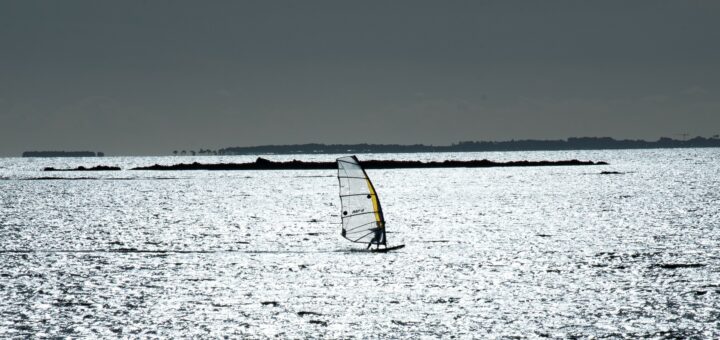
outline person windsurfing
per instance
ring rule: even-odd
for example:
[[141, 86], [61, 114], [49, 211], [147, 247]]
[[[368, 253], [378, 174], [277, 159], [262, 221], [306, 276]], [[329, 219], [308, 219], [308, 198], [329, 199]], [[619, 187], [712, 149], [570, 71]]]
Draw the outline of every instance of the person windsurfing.
[[370, 230], [374, 233], [373, 237], [370, 241], [366, 249], [370, 249], [373, 243], [377, 245], [377, 249], [379, 249], [380, 244], [385, 242], [384, 241], [384, 223], [378, 222], [380, 221], [376, 222], [377, 227]]

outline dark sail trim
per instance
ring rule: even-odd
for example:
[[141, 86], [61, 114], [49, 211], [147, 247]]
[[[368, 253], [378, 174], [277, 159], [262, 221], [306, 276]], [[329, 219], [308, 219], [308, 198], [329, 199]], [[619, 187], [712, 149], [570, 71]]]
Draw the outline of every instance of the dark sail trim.
[[375, 194], [376, 200], [378, 206], [378, 210], [380, 218], [380, 220], [383, 224], [383, 228], [385, 223], [384, 216], [380, 202], [379, 197], [372, 182], [366, 172], [364, 168], [360, 163], [356, 156], [353, 155], [352, 158], [357, 162], [360, 167], [360, 168], [365, 176], [365, 178], [369, 184]]
[[368, 183], [371, 188], [371, 192], [375, 194], [375, 199], [377, 204], [379, 217], [380, 218], [381, 228], [382, 233], [381, 240], [378, 244], [386, 245], [386, 241], [385, 221], [383, 212], [379, 197], [375, 188], [373, 184], [359, 160], [354, 154], [352, 158], [356, 161], [363, 173]]

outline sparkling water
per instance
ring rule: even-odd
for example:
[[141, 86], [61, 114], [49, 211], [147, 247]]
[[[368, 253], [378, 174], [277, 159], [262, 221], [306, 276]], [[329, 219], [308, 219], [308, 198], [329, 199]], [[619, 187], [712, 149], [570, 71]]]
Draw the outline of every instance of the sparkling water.
[[[0, 337], [170, 337], [395, 338], [576, 337], [720, 337], [720, 149], [394, 154], [360, 154], [359, 159], [433, 160], [486, 158], [494, 161], [579, 159], [610, 162], [603, 166], [368, 170], [382, 202], [387, 224], [389, 245], [406, 244], [400, 251], [384, 254], [362, 252], [366, 245], [351, 243], [340, 237], [338, 183], [335, 171], [131, 171], [130, 167], [185, 162], [252, 162], [252, 156], [56, 158], [0, 158]], [[43, 167], [67, 168], [100, 165], [119, 165], [123, 171], [95, 172], [42, 172]], [[273, 160], [332, 161], [341, 155], [261, 156]]]

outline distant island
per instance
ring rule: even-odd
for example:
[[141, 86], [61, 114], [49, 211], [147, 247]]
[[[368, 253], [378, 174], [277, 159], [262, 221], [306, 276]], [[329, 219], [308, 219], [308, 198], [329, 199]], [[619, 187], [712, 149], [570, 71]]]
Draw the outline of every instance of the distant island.
[[80, 151], [27, 151], [22, 153], [22, 157], [104, 157], [104, 152]]
[[[609, 165], [602, 161], [597, 162], [576, 160], [544, 161], [519, 161], [497, 162], [484, 159], [467, 161], [447, 160], [440, 162], [403, 161], [395, 160], [369, 160], [363, 161], [363, 166], [367, 169], [390, 169], [413, 168], [457, 168], [518, 167], [555, 166], [576, 166], [599, 165]], [[259, 157], [253, 163], [218, 163], [204, 164], [196, 162], [187, 164], [161, 165], [157, 164], [150, 166], [130, 168], [130, 170], [153, 170], [162, 171], [185, 170], [333, 170], [338, 168], [336, 162], [308, 162], [296, 160], [284, 162], [277, 162]], [[42, 171], [116, 171], [121, 169], [115, 166], [100, 166], [91, 167], [80, 166], [75, 168], [61, 169], [46, 167]]]
[[80, 166], [75, 168], [67, 169], [57, 169], [53, 167], [46, 167], [42, 170], [45, 171], [117, 171], [121, 170], [121, 168], [116, 166], [108, 166], [98, 165], [100, 166], [88, 167]]
[[317, 143], [289, 145], [269, 145], [242, 147], [230, 147], [217, 150], [201, 149], [197, 152], [192, 150], [173, 151], [173, 155], [250, 155], [273, 154], [341, 154], [364, 153], [408, 153], [431, 152], [481, 152], [504, 151], [545, 151], [570, 150], [634, 149], [681, 148], [703, 148], [720, 147], [720, 136], [716, 135], [710, 138], [698, 137], [684, 140], [680, 140], [664, 137], [656, 141], [634, 140], [618, 140], [608, 137], [589, 137], [569, 138], [565, 140], [521, 140], [499, 141], [464, 141], [447, 146], [441, 146], [418, 144], [410, 145], [388, 144], [321, 144]]
[[[601, 165], [605, 165], [609, 163], [600, 162], [572, 160], [552, 161], [521, 161], [495, 162], [485, 159], [481, 160], [462, 161], [448, 160], [441, 162], [402, 161], [394, 160], [367, 160], [362, 162], [364, 168], [369, 169], [427, 168], [456, 168], [460, 167], [473, 168], [500, 167], [558, 166]], [[307, 162], [296, 160], [285, 162], [275, 162], [260, 157], [253, 163], [233, 163], [203, 164], [196, 162], [190, 164], [158, 165], [132, 168], [131, 170], [328, 170], [337, 169], [337, 162]]]

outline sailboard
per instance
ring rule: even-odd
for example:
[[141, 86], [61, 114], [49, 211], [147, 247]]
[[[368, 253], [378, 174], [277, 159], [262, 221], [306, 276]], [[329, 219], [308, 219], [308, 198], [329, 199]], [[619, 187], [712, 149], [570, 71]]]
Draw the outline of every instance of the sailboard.
[[369, 249], [373, 244], [377, 247], [371, 251], [384, 252], [403, 248], [404, 245], [387, 247], [386, 224], [378, 195], [371, 181], [356, 156], [345, 156], [337, 159], [341, 207], [341, 219], [342, 223], [341, 236], [352, 242], [367, 244]]

